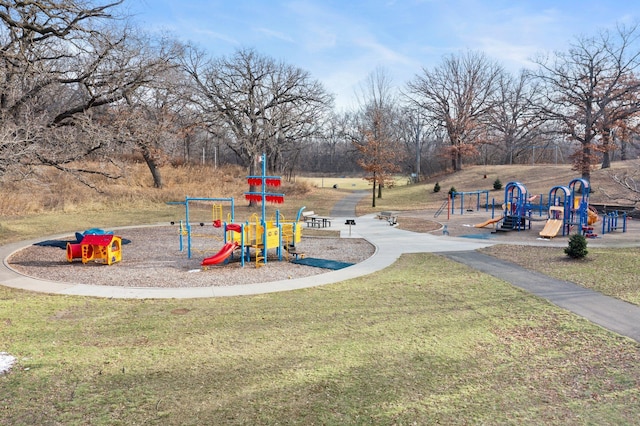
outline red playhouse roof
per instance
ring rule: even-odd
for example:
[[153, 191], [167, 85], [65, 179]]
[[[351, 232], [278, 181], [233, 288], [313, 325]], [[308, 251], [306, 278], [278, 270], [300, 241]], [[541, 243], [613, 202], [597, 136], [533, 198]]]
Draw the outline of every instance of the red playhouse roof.
[[100, 246], [107, 246], [111, 244], [115, 236], [110, 234], [103, 234], [99, 235], [89, 234], [90, 235], [85, 235], [80, 244], [88, 244]]

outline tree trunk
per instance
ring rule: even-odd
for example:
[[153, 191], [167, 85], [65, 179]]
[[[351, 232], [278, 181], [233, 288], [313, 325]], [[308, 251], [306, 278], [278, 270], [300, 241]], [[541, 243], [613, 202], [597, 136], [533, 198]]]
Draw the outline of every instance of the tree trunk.
[[154, 157], [148, 148], [142, 148], [142, 154], [145, 161], [151, 173], [153, 180], [153, 184], [155, 188], [162, 188], [163, 184], [162, 183], [162, 179], [160, 171], [157, 163]]
[[603, 129], [602, 146], [603, 154], [603, 159], [601, 165], [601, 169], [606, 169], [611, 167], [611, 159], [610, 154], [611, 146], [611, 142], [612, 133], [610, 129]]
[[377, 196], [380, 200], [382, 197], [382, 191], [383, 183], [379, 183], [378, 186], [378, 194]]
[[453, 170], [455, 172], [460, 171], [462, 167], [462, 155], [459, 149], [459, 147], [453, 147], [452, 153], [451, 154], [451, 158]]
[[584, 143], [582, 150], [582, 159], [580, 167], [581, 167], [581, 177], [587, 181], [590, 182], [591, 158], [591, 147], [590, 143]]
[[605, 150], [603, 153], [603, 159], [601, 167], [602, 169], [606, 169], [611, 167], [611, 163], [610, 154], [608, 150]]
[[375, 172], [373, 177], [374, 177], [372, 181], [373, 185], [372, 198], [372, 207], [376, 207], [376, 185]]

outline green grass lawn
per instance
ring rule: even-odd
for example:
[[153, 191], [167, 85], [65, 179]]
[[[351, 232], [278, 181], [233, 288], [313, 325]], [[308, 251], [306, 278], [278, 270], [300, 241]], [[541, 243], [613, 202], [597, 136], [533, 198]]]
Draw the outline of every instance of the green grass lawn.
[[258, 296], [199, 300], [114, 300], [33, 294], [0, 287], [0, 324], [4, 349], [19, 359], [11, 373], [0, 377], [0, 424], [128, 425], [133, 424], [183, 425], [227, 424], [633, 424], [640, 413], [640, 347], [500, 281], [432, 254], [404, 255], [395, 265], [375, 275], [317, 288]]

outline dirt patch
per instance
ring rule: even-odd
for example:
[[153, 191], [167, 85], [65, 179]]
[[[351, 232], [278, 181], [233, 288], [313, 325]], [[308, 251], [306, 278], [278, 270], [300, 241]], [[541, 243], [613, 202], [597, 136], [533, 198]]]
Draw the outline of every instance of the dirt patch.
[[427, 233], [435, 231], [442, 228], [442, 224], [438, 222], [418, 217], [400, 216], [398, 218], [397, 225], [399, 229], [420, 233]]

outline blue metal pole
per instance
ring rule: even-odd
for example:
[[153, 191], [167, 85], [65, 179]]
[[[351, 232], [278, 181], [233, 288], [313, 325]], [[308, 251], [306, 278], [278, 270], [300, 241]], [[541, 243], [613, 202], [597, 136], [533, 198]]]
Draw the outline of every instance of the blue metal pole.
[[189, 198], [187, 195], [185, 198], [185, 214], [186, 218], [187, 236], [187, 251], [188, 257], [190, 260], [191, 256], [191, 230], [189, 214]]
[[240, 239], [241, 243], [241, 266], [244, 267], [245, 265], [245, 231], [244, 224], [241, 224], [241, 235]]
[[450, 205], [451, 210], [451, 214], [455, 214], [455, 208], [454, 206], [455, 202], [455, 198], [456, 192], [452, 192], [449, 198], [450, 198], [451, 202], [451, 207]]

